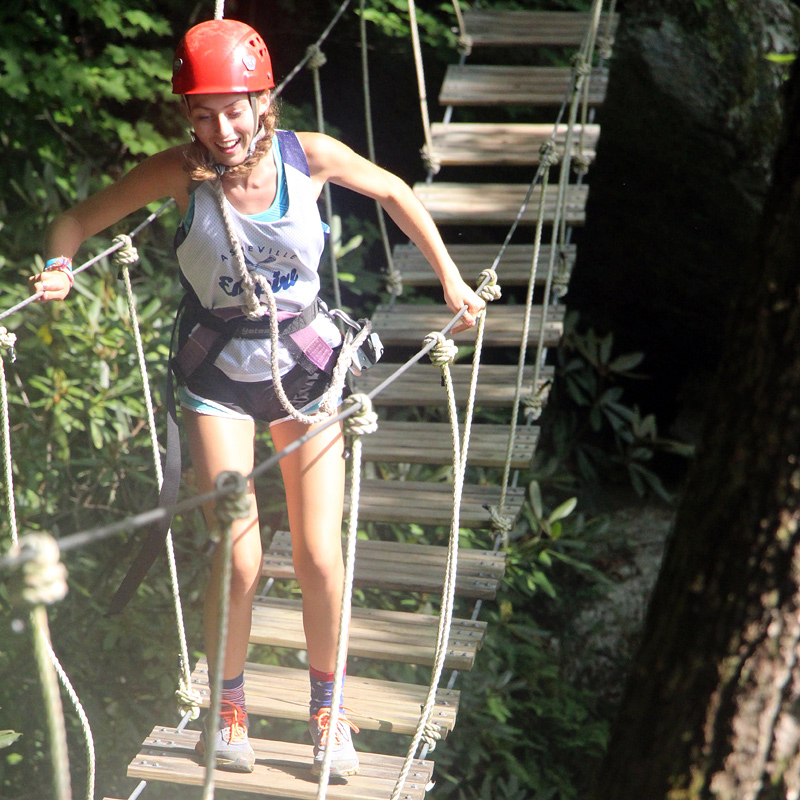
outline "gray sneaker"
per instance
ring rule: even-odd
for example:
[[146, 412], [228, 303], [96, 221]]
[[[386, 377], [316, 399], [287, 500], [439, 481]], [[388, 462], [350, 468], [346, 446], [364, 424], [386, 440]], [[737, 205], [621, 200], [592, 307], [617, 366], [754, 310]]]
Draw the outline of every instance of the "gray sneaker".
[[207, 737], [211, 736], [215, 753], [216, 767], [229, 771], [250, 773], [254, 770], [255, 755], [248, 739], [249, 724], [246, 710], [231, 702], [222, 699], [216, 731], [212, 729], [211, 720], [207, 717], [200, 739], [196, 746], [196, 751], [203, 756], [205, 750]]
[[[341, 712], [338, 718], [330, 764], [330, 777], [335, 778], [345, 777], [356, 774], [359, 768], [359, 761], [352, 742], [351, 730], [357, 733], [359, 729], [344, 716]], [[320, 774], [327, 744], [329, 722], [331, 708], [322, 708], [318, 713], [309, 719], [309, 728], [314, 744], [314, 759], [312, 765], [312, 772], [316, 775]]]

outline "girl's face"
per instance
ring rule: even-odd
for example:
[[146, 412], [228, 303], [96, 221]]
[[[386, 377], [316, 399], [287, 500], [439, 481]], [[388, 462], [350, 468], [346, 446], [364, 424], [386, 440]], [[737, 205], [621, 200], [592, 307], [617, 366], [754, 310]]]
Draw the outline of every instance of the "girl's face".
[[[200, 142], [208, 149], [216, 162], [226, 166], [235, 166], [243, 162], [247, 156], [249, 146], [254, 134], [254, 120], [252, 108], [247, 94], [224, 94], [188, 95], [188, 117]], [[257, 100], [259, 117], [267, 110], [269, 105], [269, 95], [260, 95]]]

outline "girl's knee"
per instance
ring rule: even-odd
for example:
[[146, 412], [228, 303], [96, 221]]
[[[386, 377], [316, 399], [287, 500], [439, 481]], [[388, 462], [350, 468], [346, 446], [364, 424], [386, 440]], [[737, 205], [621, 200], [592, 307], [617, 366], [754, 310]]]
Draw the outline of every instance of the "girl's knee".
[[344, 569], [341, 549], [327, 547], [311, 550], [293, 548], [293, 560], [296, 576], [303, 590], [309, 587], [341, 586]]

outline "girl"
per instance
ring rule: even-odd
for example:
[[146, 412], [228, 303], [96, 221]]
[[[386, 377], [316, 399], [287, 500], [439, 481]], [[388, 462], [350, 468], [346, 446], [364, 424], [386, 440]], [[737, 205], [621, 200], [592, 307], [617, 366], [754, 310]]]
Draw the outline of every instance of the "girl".
[[[311, 414], [328, 388], [341, 336], [336, 326], [316, 302], [319, 286], [318, 265], [326, 241], [316, 202], [327, 180], [375, 199], [425, 255], [440, 280], [450, 311], [468, 307], [456, 332], [472, 325], [484, 303], [463, 281], [428, 213], [403, 181], [355, 154], [345, 145], [323, 134], [276, 131], [269, 90], [274, 86], [270, 57], [261, 35], [246, 24], [232, 20], [212, 20], [190, 28], [174, 54], [173, 93], [181, 95], [185, 114], [193, 129], [193, 143], [174, 147], [146, 159], [114, 184], [55, 219], [47, 229], [45, 270], [30, 279], [44, 301], [66, 298], [72, 285], [71, 260], [84, 241], [143, 206], [173, 196], [183, 216], [175, 242], [181, 281], [186, 290], [178, 337], [177, 368], [180, 400], [199, 492], [212, 491], [217, 475], [229, 469], [248, 475], [253, 468], [255, 422], [267, 422], [277, 451], [309, 432], [309, 426], [289, 416], [273, 389], [269, 334], [263, 313], [267, 282], [275, 297], [279, 319], [288, 320], [294, 332], [281, 334], [278, 358], [283, 387], [295, 408]], [[281, 460], [296, 574], [301, 587], [311, 687], [309, 728], [314, 742], [314, 770], [318, 773], [326, 748], [344, 571], [341, 548], [344, 472], [341, 426], [332, 426]], [[254, 488], [250, 483], [250, 517], [235, 521], [229, 630], [224, 657], [223, 702], [219, 721], [207, 720], [199, 748], [213, 747], [218, 767], [252, 772], [255, 757], [248, 741], [243, 673], [250, 632], [252, 605], [261, 567], [261, 542]], [[331, 776], [354, 775], [359, 765], [350, 734], [352, 724], [341, 714], [332, 746]], [[209, 665], [215, 662], [219, 560], [215, 559], [206, 596], [204, 622]], [[204, 509], [208, 523], [213, 524], [213, 506]]]

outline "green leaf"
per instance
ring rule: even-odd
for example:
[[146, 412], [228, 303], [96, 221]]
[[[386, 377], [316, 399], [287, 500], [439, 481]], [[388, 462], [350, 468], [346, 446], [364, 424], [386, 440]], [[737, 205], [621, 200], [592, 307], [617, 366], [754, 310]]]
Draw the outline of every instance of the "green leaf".
[[22, 734], [11, 730], [0, 730], [0, 749], [10, 746], [14, 742], [19, 739]]
[[573, 512], [577, 505], [577, 497], [572, 497], [560, 505], [549, 515], [548, 519], [551, 523], [565, 518]]

